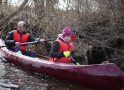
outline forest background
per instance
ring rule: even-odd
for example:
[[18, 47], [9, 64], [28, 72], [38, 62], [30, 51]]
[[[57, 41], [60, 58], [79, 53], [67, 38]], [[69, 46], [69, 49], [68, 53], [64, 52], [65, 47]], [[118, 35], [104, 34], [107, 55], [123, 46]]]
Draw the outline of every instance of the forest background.
[[[46, 39], [55, 38], [56, 38], [59, 33], [61, 33], [61, 32], [64, 27], [68, 27], [72, 28], [74, 36], [75, 34], [77, 39], [73, 41], [73, 42], [75, 46], [72, 55], [74, 59], [78, 61], [82, 64], [94, 64], [101, 63], [105, 61], [107, 61], [111, 63], [115, 63], [124, 73], [124, 0], [0, 0], [0, 38], [5, 39], [6, 36], [8, 32], [13, 30], [16, 29], [17, 23], [20, 21], [25, 21], [27, 25], [27, 31], [31, 33], [33, 36]], [[49, 42], [41, 45], [32, 45], [30, 48], [40, 54], [45, 55], [49, 55], [50, 48], [53, 42]]]

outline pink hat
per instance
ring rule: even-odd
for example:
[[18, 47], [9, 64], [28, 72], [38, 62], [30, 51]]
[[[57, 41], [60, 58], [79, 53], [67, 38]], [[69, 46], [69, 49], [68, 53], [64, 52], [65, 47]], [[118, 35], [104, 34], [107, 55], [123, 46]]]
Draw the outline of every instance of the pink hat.
[[71, 28], [67, 27], [65, 27], [62, 32], [62, 35], [63, 37], [68, 36], [72, 36], [72, 33]]

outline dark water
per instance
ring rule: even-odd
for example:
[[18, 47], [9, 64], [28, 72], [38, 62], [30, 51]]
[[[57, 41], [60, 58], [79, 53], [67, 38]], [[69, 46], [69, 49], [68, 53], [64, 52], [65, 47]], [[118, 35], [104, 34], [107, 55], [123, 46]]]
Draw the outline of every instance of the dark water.
[[0, 90], [98, 90], [96, 89], [95, 89], [88, 87], [80, 85], [70, 82], [59, 79], [45, 75], [34, 73], [30, 71], [24, 69], [11, 64], [6, 62], [3, 62], [0, 58]]

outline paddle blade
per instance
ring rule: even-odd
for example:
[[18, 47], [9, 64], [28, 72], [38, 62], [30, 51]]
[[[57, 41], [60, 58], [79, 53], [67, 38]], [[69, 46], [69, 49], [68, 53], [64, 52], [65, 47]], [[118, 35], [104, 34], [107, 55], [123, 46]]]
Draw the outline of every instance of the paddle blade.
[[71, 40], [75, 40], [76, 38], [75, 34], [74, 36], [73, 34], [71, 37]]
[[80, 64], [76, 62], [76, 65], [80, 65]]

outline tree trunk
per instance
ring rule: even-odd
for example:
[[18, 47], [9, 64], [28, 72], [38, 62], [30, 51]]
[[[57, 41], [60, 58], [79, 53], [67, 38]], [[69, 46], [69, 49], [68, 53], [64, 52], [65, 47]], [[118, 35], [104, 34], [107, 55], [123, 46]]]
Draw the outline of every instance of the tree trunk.
[[0, 0], [0, 7], [2, 4], [2, 0]]
[[8, 21], [21, 11], [26, 4], [29, 0], [24, 0], [23, 2], [19, 7], [19, 8], [11, 13], [2, 20], [0, 22], [0, 27], [6, 22]]
[[7, 7], [8, 1], [9, 0], [5, 0], [4, 2], [6, 7]]

